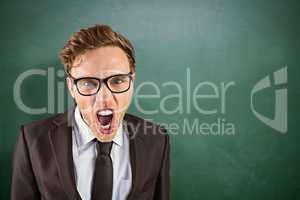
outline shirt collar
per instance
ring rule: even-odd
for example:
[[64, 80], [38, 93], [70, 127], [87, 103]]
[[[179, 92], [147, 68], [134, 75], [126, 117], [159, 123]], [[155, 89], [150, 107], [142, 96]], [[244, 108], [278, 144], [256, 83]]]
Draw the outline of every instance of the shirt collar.
[[[96, 138], [88, 126], [83, 120], [79, 110], [78, 106], [76, 106], [75, 111], [75, 125], [77, 129], [78, 133], [77, 136], [77, 144], [79, 147], [83, 146], [87, 144]], [[122, 146], [123, 144], [124, 137], [123, 130], [123, 123], [120, 123], [116, 134], [114, 138], [113, 137], [113, 142], [119, 146]]]

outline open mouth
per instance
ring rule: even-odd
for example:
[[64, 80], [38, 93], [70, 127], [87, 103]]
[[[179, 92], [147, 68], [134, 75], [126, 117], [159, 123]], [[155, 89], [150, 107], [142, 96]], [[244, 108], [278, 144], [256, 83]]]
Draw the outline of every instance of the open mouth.
[[106, 134], [110, 134], [112, 130], [113, 113], [114, 112], [110, 109], [104, 109], [102, 110], [97, 113], [97, 117], [100, 124], [100, 129], [101, 133]]

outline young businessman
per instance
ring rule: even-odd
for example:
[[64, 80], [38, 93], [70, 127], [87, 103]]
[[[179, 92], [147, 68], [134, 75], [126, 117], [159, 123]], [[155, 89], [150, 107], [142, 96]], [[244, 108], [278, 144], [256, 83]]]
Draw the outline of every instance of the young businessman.
[[64, 65], [67, 76], [67, 85], [70, 93], [77, 105], [67, 112], [53, 117], [23, 126], [18, 136], [14, 153], [11, 195], [11, 200], [33, 200], [37, 199], [50, 200], [107, 200], [111, 199], [116, 200], [130, 199], [135, 200], [144, 200], [148, 199], [165, 200], [169, 199], [169, 138], [165, 130], [158, 125], [126, 113], [133, 95], [135, 75], [135, 59], [134, 48], [126, 38], [105, 25], [97, 25], [79, 31], [73, 34], [60, 53], [60, 57]]

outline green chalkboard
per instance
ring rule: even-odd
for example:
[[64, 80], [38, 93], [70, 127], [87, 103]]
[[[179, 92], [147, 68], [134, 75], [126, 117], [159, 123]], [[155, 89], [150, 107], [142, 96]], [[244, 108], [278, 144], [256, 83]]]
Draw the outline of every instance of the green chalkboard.
[[135, 85], [135, 96], [128, 112], [162, 124], [167, 128], [171, 138], [171, 197], [175, 200], [183, 200], [258, 199], [262, 200], [285, 199], [300, 199], [299, 119], [300, 107], [300, 69], [300, 25], [300, 2], [296, 0], [254, 0], [250, 1], [236, 0], [215, 0], [185, 1], [158, 0], [150, 1], [107, 0], [25, 1], [8, 0], [1, 2], [0, 13], [1, 26], [0, 37], [1, 100], [0, 137], [0, 199], [9, 199], [11, 167], [11, 158], [17, 134], [21, 124], [44, 118], [65, 110], [70, 106], [61, 65], [58, 59], [58, 52], [71, 34], [81, 28], [100, 23], [107, 24], [130, 39], [136, 48], [137, 64], [137, 81]]

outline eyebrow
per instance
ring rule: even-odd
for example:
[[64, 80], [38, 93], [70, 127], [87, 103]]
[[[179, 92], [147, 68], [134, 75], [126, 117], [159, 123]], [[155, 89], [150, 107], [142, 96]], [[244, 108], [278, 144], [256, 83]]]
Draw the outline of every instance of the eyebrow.
[[125, 72], [121, 73], [111, 74], [102, 78], [97, 77], [95, 76], [85, 75], [77, 77], [73, 77], [72, 75], [70, 76], [74, 79], [86, 78], [90, 78], [105, 79], [113, 76], [120, 75], [126, 75], [131, 73], [131, 71], [127, 72]]

